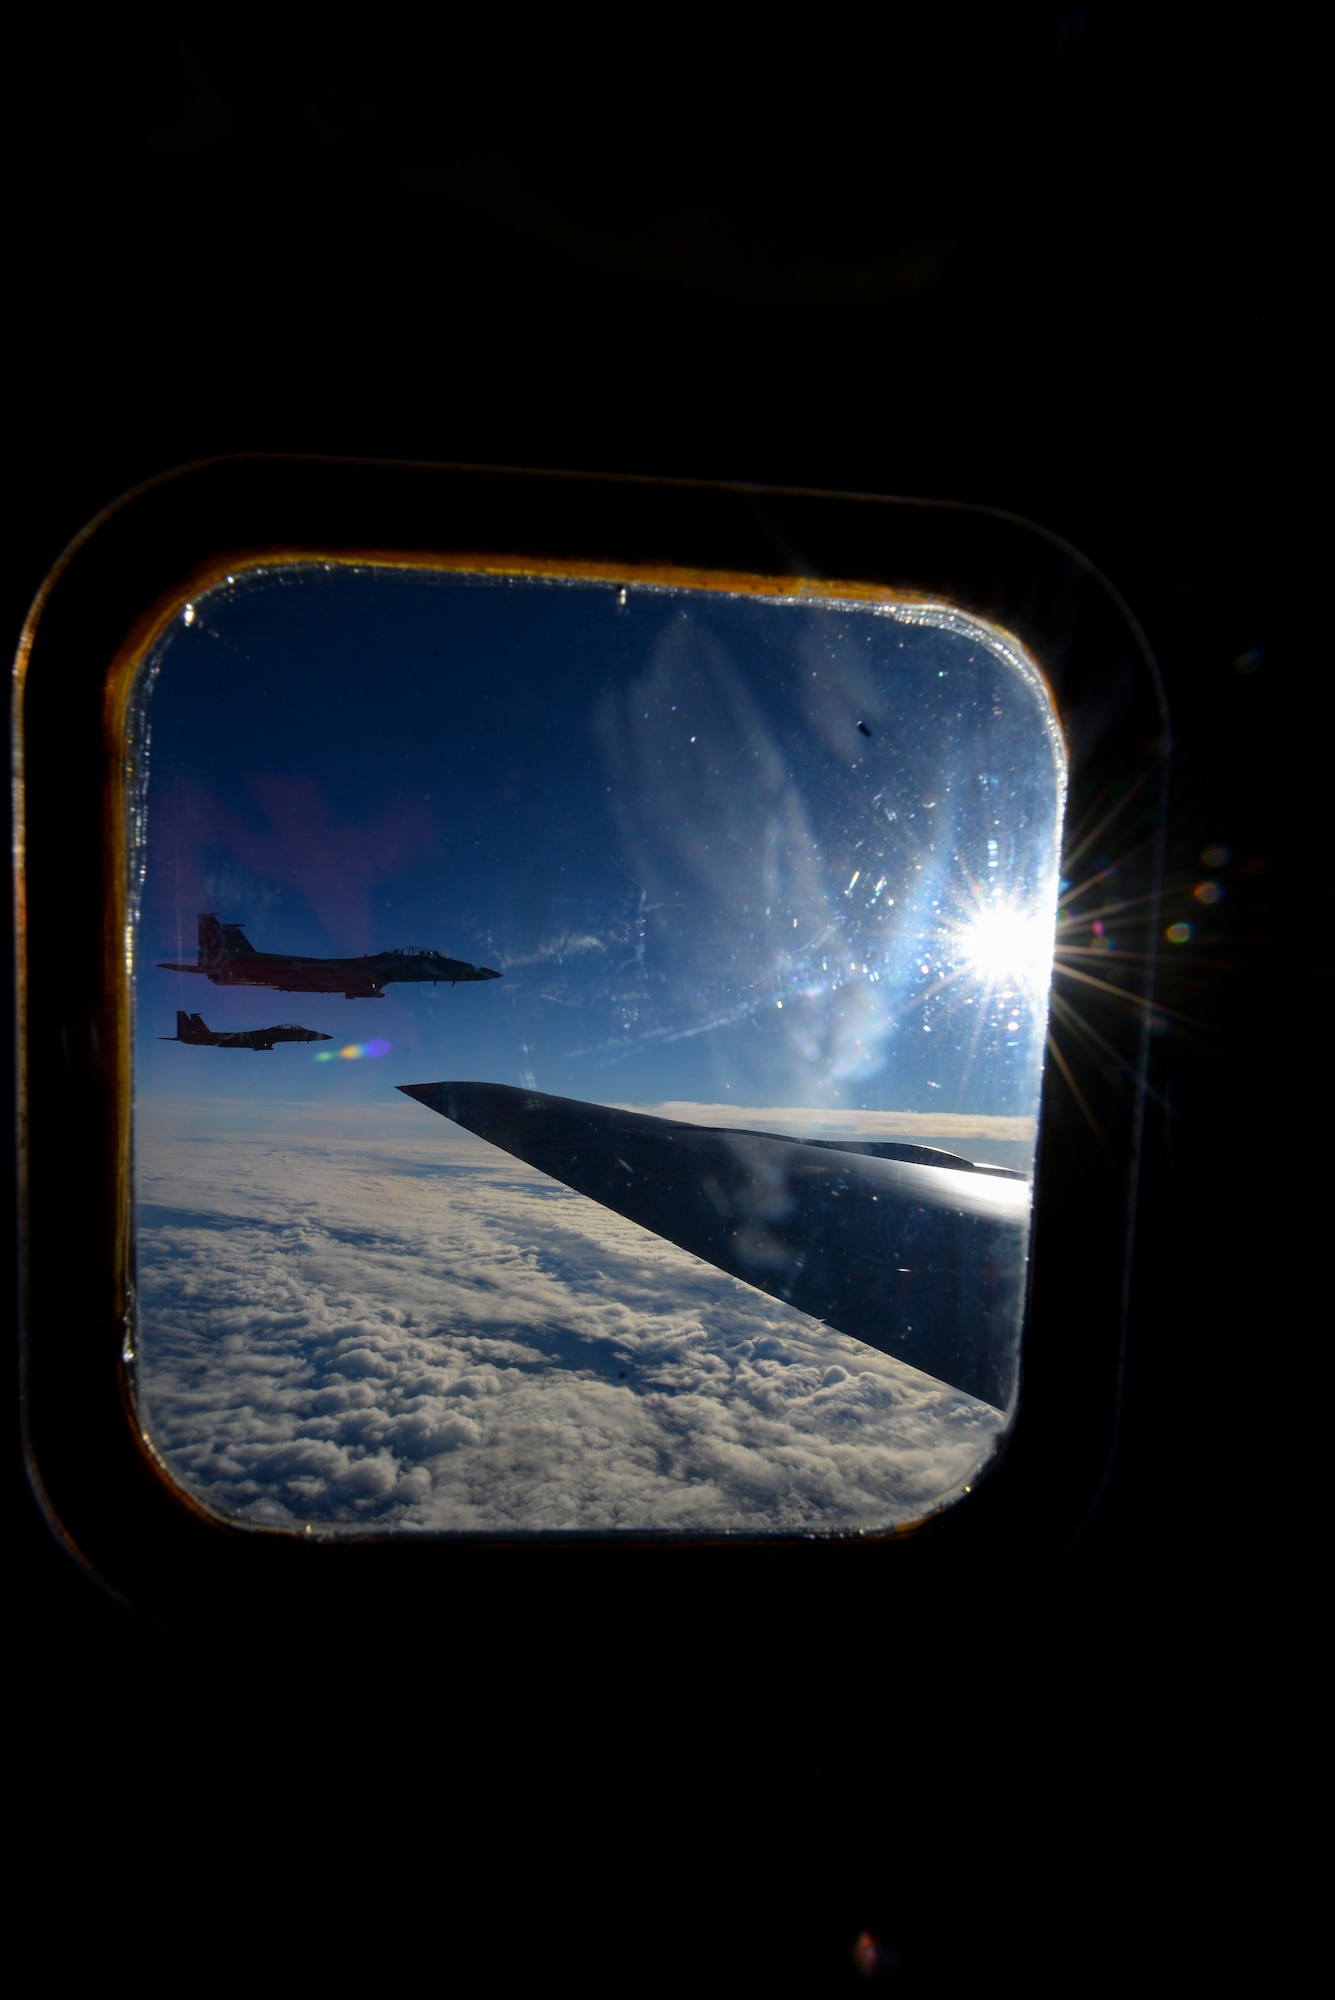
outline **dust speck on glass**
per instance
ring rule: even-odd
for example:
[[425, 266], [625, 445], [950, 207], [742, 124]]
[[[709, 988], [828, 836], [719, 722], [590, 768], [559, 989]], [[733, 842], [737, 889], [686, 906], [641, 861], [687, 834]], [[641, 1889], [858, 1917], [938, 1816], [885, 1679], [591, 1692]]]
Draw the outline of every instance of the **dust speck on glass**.
[[142, 666], [128, 746], [139, 1406], [146, 1431], [177, 1481], [225, 1515], [300, 1532], [618, 1531], [793, 1533], [862, 1532], [917, 1519], [962, 1495], [993, 1454], [1015, 1398], [1065, 777], [1062, 742], [1040, 674], [1009, 640], [948, 607], [884, 605], [577, 580], [294, 563], [235, 575], [185, 606]]

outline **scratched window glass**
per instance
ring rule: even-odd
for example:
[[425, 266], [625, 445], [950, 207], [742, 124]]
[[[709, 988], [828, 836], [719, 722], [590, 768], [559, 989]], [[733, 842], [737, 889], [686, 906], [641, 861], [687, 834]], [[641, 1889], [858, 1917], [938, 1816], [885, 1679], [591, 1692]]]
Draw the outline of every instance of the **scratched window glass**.
[[1032, 1172], [1054, 932], [1065, 753], [1042, 677], [1014, 641], [949, 607], [309, 562], [236, 574], [184, 607], [143, 664], [132, 720], [129, 817], [135, 1012], [136, 1370], [141, 1421], [176, 1480], [227, 1517], [303, 1532], [634, 1531], [806, 1534], [886, 1528], [954, 1503], [986, 1467], [1013, 1407], [1023, 1322]]

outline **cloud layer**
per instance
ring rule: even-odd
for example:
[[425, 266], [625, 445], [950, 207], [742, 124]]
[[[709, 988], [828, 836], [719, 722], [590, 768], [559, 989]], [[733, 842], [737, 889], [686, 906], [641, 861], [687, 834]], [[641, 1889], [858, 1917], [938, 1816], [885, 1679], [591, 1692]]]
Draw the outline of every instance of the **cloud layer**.
[[638, 1529], [807, 1532], [878, 1527], [923, 1515], [958, 1491], [989, 1457], [1002, 1421], [995, 1411], [815, 1323], [468, 1136], [408, 1133], [312, 1131], [280, 1140], [243, 1133], [201, 1139], [141, 1128], [138, 1145], [141, 1402], [149, 1431], [177, 1478], [217, 1508], [259, 1523], [415, 1530]]

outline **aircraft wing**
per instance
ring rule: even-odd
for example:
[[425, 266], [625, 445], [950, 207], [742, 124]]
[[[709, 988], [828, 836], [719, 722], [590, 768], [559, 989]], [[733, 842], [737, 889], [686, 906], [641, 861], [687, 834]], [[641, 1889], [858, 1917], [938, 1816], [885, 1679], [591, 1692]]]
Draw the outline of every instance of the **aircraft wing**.
[[404, 1093], [575, 1190], [832, 1327], [1001, 1409], [1007, 1408], [1015, 1385], [1029, 1213], [1029, 1186], [1022, 1180], [902, 1158], [885, 1158], [770, 1134], [690, 1124], [500, 1085], [440, 1082], [398, 1086]]

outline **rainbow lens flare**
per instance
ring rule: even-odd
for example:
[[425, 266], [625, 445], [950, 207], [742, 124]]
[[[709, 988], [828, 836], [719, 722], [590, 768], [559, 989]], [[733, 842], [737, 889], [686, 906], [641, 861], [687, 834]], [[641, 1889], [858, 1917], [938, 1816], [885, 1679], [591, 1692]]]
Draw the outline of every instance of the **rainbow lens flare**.
[[337, 1050], [325, 1050], [317, 1052], [313, 1059], [319, 1063], [337, 1060], [356, 1060], [362, 1058], [381, 1058], [389, 1053], [392, 1045], [386, 1038], [376, 1038], [364, 1043], [351, 1043]]

